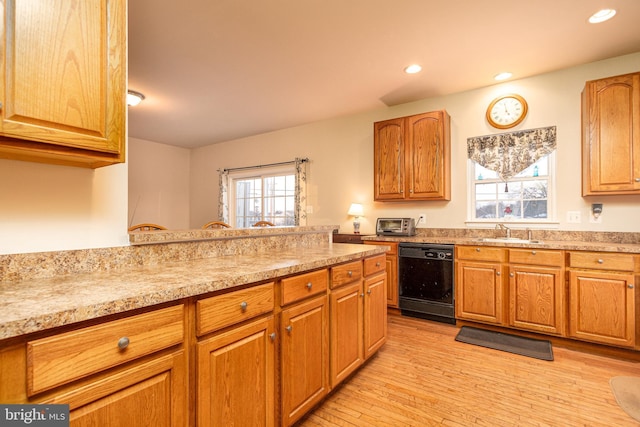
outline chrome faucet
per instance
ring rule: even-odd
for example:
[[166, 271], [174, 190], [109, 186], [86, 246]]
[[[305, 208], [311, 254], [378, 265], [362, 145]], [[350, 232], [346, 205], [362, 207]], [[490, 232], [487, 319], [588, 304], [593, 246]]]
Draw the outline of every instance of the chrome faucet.
[[503, 230], [505, 230], [505, 236], [506, 238], [510, 238], [511, 236], [511, 229], [503, 224], [502, 223], [498, 223], [497, 225], [496, 223], [496, 229]]
[[533, 233], [531, 229], [529, 228], [526, 229], [527, 235], [527, 240], [531, 241], [532, 239], [533, 241], [533, 236], [532, 232]]

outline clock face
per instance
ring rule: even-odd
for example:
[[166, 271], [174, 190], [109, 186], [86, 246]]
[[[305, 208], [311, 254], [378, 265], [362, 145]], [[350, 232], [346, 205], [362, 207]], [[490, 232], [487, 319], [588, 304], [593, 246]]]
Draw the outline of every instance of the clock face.
[[504, 129], [513, 127], [520, 123], [525, 117], [527, 113], [527, 102], [519, 95], [512, 94], [496, 98], [489, 106], [486, 113], [486, 117], [489, 123], [495, 128]]

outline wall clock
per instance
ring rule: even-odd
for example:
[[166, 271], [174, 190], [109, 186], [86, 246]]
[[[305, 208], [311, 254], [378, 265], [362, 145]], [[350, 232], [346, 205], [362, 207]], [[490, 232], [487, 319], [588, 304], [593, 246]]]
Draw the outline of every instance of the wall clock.
[[506, 129], [514, 127], [525, 119], [528, 109], [527, 101], [521, 96], [516, 94], [508, 94], [495, 98], [489, 105], [486, 112], [486, 117], [490, 125], [495, 128], [502, 129]]

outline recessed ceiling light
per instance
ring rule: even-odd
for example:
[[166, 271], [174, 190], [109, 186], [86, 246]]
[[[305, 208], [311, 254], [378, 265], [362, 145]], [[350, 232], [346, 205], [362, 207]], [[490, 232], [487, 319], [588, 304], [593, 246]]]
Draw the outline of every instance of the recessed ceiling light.
[[608, 20], [615, 16], [616, 12], [616, 10], [612, 9], [603, 9], [595, 13], [589, 18], [589, 22], [594, 24], [596, 23], [600, 23]]
[[128, 90], [127, 97], [127, 105], [130, 106], [134, 106], [139, 105], [141, 101], [145, 99], [145, 96], [141, 93], [132, 90]]
[[508, 72], [502, 72], [493, 77], [495, 80], [500, 81], [505, 80], [511, 77], [512, 75], [512, 73]]
[[413, 64], [411, 65], [406, 67], [404, 70], [407, 74], [414, 74], [420, 72], [422, 69], [421, 65]]

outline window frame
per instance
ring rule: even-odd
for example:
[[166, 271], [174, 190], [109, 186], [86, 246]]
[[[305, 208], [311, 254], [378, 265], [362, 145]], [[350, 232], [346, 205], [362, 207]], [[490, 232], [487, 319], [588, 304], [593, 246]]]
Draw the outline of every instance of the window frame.
[[[229, 219], [229, 223], [236, 227], [236, 181], [251, 178], [260, 178], [262, 181], [266, 177], [293, 175], [295, 180], [296, 170], [295, 163], [288, 165], [284, 165], [250, 168], [234, 171], [230, 171], [227, 176], [228, 200], [229, 207], [228, 211]], [[261, 196], [262, 216], [261, 220], [265, 220], [264, 213], [264, 195]], [[295, 208], [295, 187], [294, 189], [294, 210]]]
[[475, 162], [467, 158], [467, 219], [464, 224], [469, 227], [486, 228], [495, 226], [499, 224], [524, 228], [557, 228], [559, 224], [556, 211], [556, 200], [557, 196], [556, 185], [556, 177], [557, 173], [556, 164], [556, 149], [547, 155], [548, 159], [548, 173], [547, 218], [543, 219], [534, 219], [528, 218], [522, 219], [506, 218], [493, 218], [483, 219], [475, 218], [475, 208], [476, 204], [475, 195], [475, 185], [478, 181], [475, 176]]

